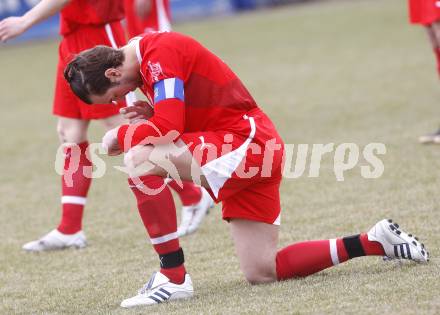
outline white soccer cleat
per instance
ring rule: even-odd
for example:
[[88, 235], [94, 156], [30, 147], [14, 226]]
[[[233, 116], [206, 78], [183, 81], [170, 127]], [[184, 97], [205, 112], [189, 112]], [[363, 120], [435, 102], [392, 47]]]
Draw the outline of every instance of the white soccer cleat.
[[181, 284], [173, 284], [166, 276], [159, 272], [155, 272], [147, 283], [138, 292], [137, 296], [123, 300], [120, 305], [124, 308], [129, 308], [139, 306], [153, 305], [172, 300], [192, 298], [194, 294], [192, 281], [188, 273], [185, 276], [185, 281]]
[[212, 208], [214, 206], [214, 202], [208, 192], [201, 186], [202, 195], [201, 200], [197, 204], [190, 206], [186, 206], [182, 207], [181, 223], [180, 224], [177, 232], [179, 237], [186, 235], [193, 234], [198, 228], [211, 207]]
[[438, 130], [432, 133], [427, 134], [419, 137], [419, 142], [423, 144], [427, 144], [434, 143], [439, 144], [440, 142], [440, 129], [438, 129]]
[[62, 233], [55, 229], [36, 241], [32, 241], [23, 245], [22, 249], [26, 251], [35, 252], [58, 250], [69, 248], [74, 248], [78, 249], [86, 247], [87, 245], [85, 234], [81, 231], [71, 235]]
[[401, 230], [398, 224], [389, 219], [385, 219], [378, 222], [368, 233], [368, 240], [381, 243], [388, 259], [407, 259], [422, 263], [425, 263], [429, 261], [429, 253], [425, 247], [424, 244], [419, 242], [418, 238]]

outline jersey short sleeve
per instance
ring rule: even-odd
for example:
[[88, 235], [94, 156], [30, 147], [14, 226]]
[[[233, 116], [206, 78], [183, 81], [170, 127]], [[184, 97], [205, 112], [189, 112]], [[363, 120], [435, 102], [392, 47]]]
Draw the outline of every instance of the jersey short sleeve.
[[[173, 33], [158, 33], [156, 37], [150, 37], [150, 43], [145, 48], [142, 55], [142, 66], [145, 77], [149, 82], [154, 83], [164, 79], [174, 78], [176, 77], [183, 80], [184, 75], [183, 70], [184, 65], [180, 48], [177, 43], [173, 43]], [[145, 37], [144, 39], [141, 41], [145, 41]]]
[[142, 62], [141, 71], [144, 78], [149, 89], [153, 90], [154, 98], [154, 104], [167, 99], [177, 99], [184, 102], [184, 85], [185, 75], [183, 58], [179, 48], [172, 40], [172, 33], [168, 34], [162, 34], [153, 39], [145, 49], [142, 55]]

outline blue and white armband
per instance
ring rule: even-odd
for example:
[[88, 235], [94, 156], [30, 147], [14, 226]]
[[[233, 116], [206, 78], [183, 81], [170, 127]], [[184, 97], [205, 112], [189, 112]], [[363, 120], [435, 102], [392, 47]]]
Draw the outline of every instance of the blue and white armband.
[[154, 102], [155, 104], [163, 100], [170, 99], [178, 99], [184, 102], [184, 85], [182, 80], [178, 78], [169, 78], [159, 81], [154, 84]]

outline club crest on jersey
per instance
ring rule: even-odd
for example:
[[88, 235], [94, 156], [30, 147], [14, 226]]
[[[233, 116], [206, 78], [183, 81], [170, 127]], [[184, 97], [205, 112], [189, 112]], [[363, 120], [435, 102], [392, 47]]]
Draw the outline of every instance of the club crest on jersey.
[[158, 62], [152, 63], [154, 62], [148, 61], [148, 67], [151, 77], [154, 82], [157, 82], [159, 79], [159, 77], [162, 73], [162, 71], [160, 63]]

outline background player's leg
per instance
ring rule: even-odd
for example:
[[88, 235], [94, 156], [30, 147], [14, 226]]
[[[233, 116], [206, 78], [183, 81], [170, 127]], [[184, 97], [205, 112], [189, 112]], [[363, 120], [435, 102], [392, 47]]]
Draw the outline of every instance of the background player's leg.
[[57, 131], [59, 138], [61, 144], [66, 143], [79, 143], [87, 141], [87, 134], [88, 128], [90, 121], [86, 120], [76, 119], [63, 117], [59, 117], [57, 125]]
[[[436, 63], [437, 73], [440, 79], [440, 22], [435, 22], [425, 27], [436, 59]], [[440, 143], [440, 128], [436, 131], [419, 137], [419, 142], [424, 144], [431, 143]]]
[[[64, 150], [65, 156], [64, 173], [62, 177], [62, 214], [61, 221], [58, 227], [58, 231], [64, 234], [73, 234], [81, 231], [83, 212], [88, 192], [91, 182], [91, 176], [86, 171], [92, 165], [91, 161], [87, 158], [88, 152], [87, 132], [90, 121], [60, 117], [58, 121], [57, 129], [61, 144], [77, 144], [77, 148], [67, 146]], [[73, 162], [78, 160], [78, 168]]]
[[193, 183], [191, 182], [186, 181], [182, 182], [182, 186], [179, 186], [175, 181], [171, 181], [167, 184], [178, 194], [183, 206], [190, 206], [195, 204], [199, 202], [202, 196], [201, 188]]
[[64, 165], [62, 179], [62, 195], [61, 199], [62, 207], [62, 213], [61, 220], [58, 227], [38, 240], [27, 243], [23, 245], [23, 249], [29, 251], [42, 251], [60, 249], [68, 247], [72, 247], [81, 248], [86, 246], [86, 239], [82, 229], [82, 219], [88, 191], [91, 183], [91, 162], [88, 158], [88, 151], [87, 132], [90, 121], [60, 117], [57, 125], [57, 129], [61, 144], [65, 144], [64, 151]]
[[194, 233], [200, 226], [204, 218], [214, 203], [208, 192], [203, 188], [189, 181], [183, 181], [181, 187], [176, 181], [170, 181], [168, 184], [179, 196], [182, 203], [181, 218], [178, 230], [179, 237]]
[[[61, 144], [77, 144], [79, 150], [69, 147], [65, 147], [65, 155], [64, 174], [62, 178], [62, 214], [61, 221], [57, 229], [64, 234], [72, 234], [76, 233], [82, 229], [82, 219], [87, 196], [91, 181], [90, 167], [92, 164], [88, 157], [88, 148], [87, 133], [90, 120], [85, 120], [60, 117], [58, 121], [57, 129]], [[104, 127], [108, 130], [120, 125], [125, 122], [121, 115], [116, 115], [100, 120]], [[70, 162], [78, 160], [78, 167]], [[71, 172], [72, 169], [76, 171]]]
[[440, 76], [440, 23], [437, 22], [425, 27], [435, 56], [436, 58], [437, 71]]

